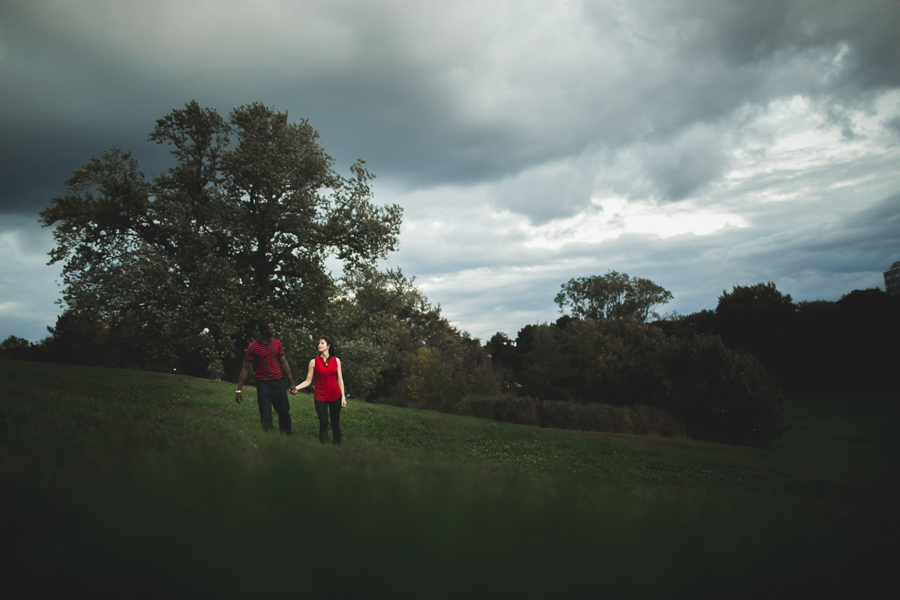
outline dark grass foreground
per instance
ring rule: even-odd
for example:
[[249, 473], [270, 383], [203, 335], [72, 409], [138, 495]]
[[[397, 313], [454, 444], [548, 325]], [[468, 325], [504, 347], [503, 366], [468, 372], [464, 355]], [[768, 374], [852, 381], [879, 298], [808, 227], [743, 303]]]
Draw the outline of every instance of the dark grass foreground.
[[898, 490], [898, 409], [874, 398], [794, 397], [791, 404], [792, 429], [768, 450], [671, 439], [554, 430], [355, 402], [344, 412], [345, 446], [339, 449], [317, 444], [315, 415], [308, 396], [293, 397], [294, 437], [261, 433], [252, 392], [242, 408], [232, 403], [232, 385], [149, 373], [0, 361], [4, 384], [0, 401], [0, 535], [6, 556], [3, 565], [4, 584], [21, 596], [91, 594], [103, 597], [397, 597], [805, 597], [876, 596], [895, 570]]

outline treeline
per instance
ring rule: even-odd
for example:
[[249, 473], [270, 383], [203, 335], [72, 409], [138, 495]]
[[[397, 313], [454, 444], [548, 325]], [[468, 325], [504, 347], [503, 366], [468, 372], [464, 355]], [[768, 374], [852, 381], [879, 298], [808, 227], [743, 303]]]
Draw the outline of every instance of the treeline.
[[[877, 289], [854, 290], [837, 301], [794, 302], [771, 282], [733, 288], [722, 293], [715, 310], [658, 318], [651, 309], [667, 302], [672, 295], [651, 282], [612, 271], [603, 276], [574, 279], [563, 285], [555, 300], [566, 314], [555, 322], [525, 325], [514, 340], [499, 332], [485, 344], [494, 381], [481, 370], [479, 384], [462, 385], [439, 353], [426, 346], [407, 359], [404, 393], [388, 396], [392, 403], [543, 426], [676, 436], [680, 430], [697, 439], [763, 446], [784, 432], [785, 390], [866, 393], [897, 396], [894, 368], [900, 358], [900, 301]], [[468, 398], [464, 390], [480, 386], [483, 390]], [[496, 386], [500, 394], [488, 392]]]
[[[720, 296], [716, 309], [644, 322], [647, 307], [626, 292], [593, 301], [602, 310], [591, 316], [562, 315], [556, 322], [525, 325], [514, 340], [498, 332], [485, 345], [453, 327], [402, 272], [361, 268], [338, 280], [321, 313], [345, 365], [346, 383], [352, 398], [546, 427], [688, 437], [739, 444], [764, 445], [784, 432], [784, 390], [864, 392], [896, 395], [891, 366], [897, 363], [900, 310], [897, 300], [878, 290], [856, 290], [836, 302], [794, 302], [770, 283], [736, 287]], [[0, 346], [4, 358], [176, 371], [197, 376], [234, 378], [226, 369], [239, 363], [240, 356], [225, 358], [199, 352], [193, 362], [175, 358], [160, 369], [134, 341], [128, 328], [112, 328], [101, 316], [64, 312], [50, 336], [36, 344], [10, 336]], [[278, 336], [284, 340], [297, 378], [314, 350], [315, 337], [279, 326]], [[628, 277], [613, 272], [594, 279], [594, 285]], [[559, 305], [572, 314], [574, 304], [558, 297]]]
[[[627, 407], [648, 406], [666, 410], [681, 421], [692, 438], [762, 446], [784, 432], [784, 390], [882, 394], [897, 397], [896, 366], [900, 360], [900, 301], [877, 289], [856, 290], [835, 301], [795, 302], [770, 282], [736, 287], [720, 296], [716, 309], [644, 322], [647, 309], [623, 292], [609, 292], [625, 276], [612, 272], [605, 276], [590, 278], [593, 291], [582, 285], [582, 295], [593, 295], [591, 303], [578, 296], [566, 302], [562, 292], [556, 301], [580, 318], [565, 315], [555, 322], [524, 326], [514, 340], [499, 332], [486, 345], [502, 391], [519, 397]], [[564, 292], [578, 287], [565, 283]]]
[[879, 289], [854, 290], [837, 301], [794, 302], [789, 294], [780, 293], [773, 282], [746, 286], [735, 286], [731, 292], [723, 292], [715, 309], [657, 321], [652, 324], [674, 338], [688, 338], [700, 335], [717, 335], [731, 348], [742, 349], [755, 355], [784, 388], [793, 391], [833, 391], [898, 396], [897, 367], [900, 362], [900, 297], [893, 297]]
[[564, 316], [557, 323], [530, 325], [522, 329], [514, 342], [496, 334], [487, 345], [501, 377], [504, 390], [518, 395], [540, 399], [631, 407], [646, 406], [662, 409], [679, 418], [692, 438], [751, 445], [764, 445], [783, 432], [784, 395], [777, 382], [749, 352], [727, 347], [717, 335], [703, 334], [684, 338], [667, 337], [661, 329], [632, 317], [612, 320], [576, 319]]
[[[335, 341], [335, 354], [342, 359], [345, 382], [351, 397], [377, 402], [392, 398], [398, 403], [426, 407], [434, 406], [440, 394], [498, 393], [499, 389], [488, 355], [479, 341], [453, 327], [401, 271], [360, 268], [333, 282], [333, 287], [318, 314], [323, 324], [312, 335], [306, 328], [291, 329], [291, 321], [275, 320], [276, 335], [283, 343], [296, 381], [306, 376], [306, 364], [316, 354], [317, 335], [327, 335]], [[255, 338], [248, 336], [235, 344], [236, 350], [229, 356], [218, 355], [210, 339], [205, 346], [202, 335], [194, 353], [147, 352], [145, 343], [153, 343], [151, 331], [137, 337], [129, 325], [101, 315], [69, 310], [61, 315], [47, 337], [35, 344], [11, 335], [0, 346], [0, 358], [173, 372], [199, 377], [235, 380], [243, 358], [243, 350]], [[164, 332], [158, 332], [157, 344], [167, 344]], [[434, 392], [435, 384], [440, 386], [441, 393]]]
[[[499, 332], [484, 345], [493, 377], [491, 381], [481, 368], [479, 384], [458, 385], [440, 354], [425, 346], [408, 359], [403, 393], [388, 397], [393, 403], [544, 426], [663, 435], [686, 434], [693, 438], [751, 445], [764, 445], [784, 432], [785, 396], [779, 383], [750, 351], [726, 344], [718, 333], [706, 331], [668, 335], [666, 329], [645, 319], [657, 316], [652, 309], [669, 301], [672, 294], [652, 282], [612, 271], [605, 275], [574, 279], [563, 285], [555, 300], [566, 314], [555, 323], [526, 325], [513, 340]], [[467, 397], [464, 390], [482, 386], [476, 397]]]

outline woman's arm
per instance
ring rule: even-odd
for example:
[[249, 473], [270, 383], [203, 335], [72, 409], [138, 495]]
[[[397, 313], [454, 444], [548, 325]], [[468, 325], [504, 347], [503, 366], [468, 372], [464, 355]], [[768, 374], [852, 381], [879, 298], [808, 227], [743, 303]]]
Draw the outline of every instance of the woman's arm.
[[290, 384], [289, 392], [294, 395], [298, 392], [294, 384], [293, 379], [289, 365], [284, 354], [282, 354], [278, 357], [282, 371], [287, 377]]
[[341, 391], [341, 396], [342, 408], [347, 406], [345, 390], [342, 375], [342, 369], [340, 360], [336, 356], [334, 360], [337, 360], [337, 380], [339, 387]]
[[312, 359], [309, 363], [308, 373], [307, 377], [305, 381], [296, 386], [296, 389], [299, 390], [309, 386], [311, 383], [313, 378], [314, 372], [315, 359]]

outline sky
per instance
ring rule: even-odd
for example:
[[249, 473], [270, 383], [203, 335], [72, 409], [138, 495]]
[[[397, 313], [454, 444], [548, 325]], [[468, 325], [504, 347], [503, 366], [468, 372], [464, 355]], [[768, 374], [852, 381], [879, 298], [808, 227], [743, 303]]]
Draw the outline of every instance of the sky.
[[149, 177], [172, 165], [165, 150], [146, 140], [156, 120], [192, 100], [221, 112], [256, 100], [311, 123], [342, 174], [359, 157], [375, 175], [375, 203], [397, 203], [405, 209], [399, 247], [383, 265], [402, 268], [455, 326], [485, 340], [499, 330], [513, 337], [524, 325], [558, 319], [554, 296], [568, 279], [616, 271], [653, 280], [675, 295], [660, 312], [679, 315], [716, 307], [717, 297], [734, 286], [771, 281], [796, 300], [835, 300], [852, 290], [883, 286], [882, 273], [900, 258], [900, 0], [599, 0], [595, 1], [213, 0], [0, 0], [0, 339], [12, 335], [39, 341], [60, 312], [60, 265], [46, 265], [53, 236], [35, 221], [77, 167], [113, 146], [132, 151]]

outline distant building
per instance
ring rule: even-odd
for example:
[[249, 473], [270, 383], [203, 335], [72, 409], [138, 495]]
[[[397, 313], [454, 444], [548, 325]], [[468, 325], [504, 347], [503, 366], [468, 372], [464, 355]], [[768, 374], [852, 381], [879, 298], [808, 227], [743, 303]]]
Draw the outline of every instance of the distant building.
[[900, 296], [900, 261], [899, 261], [892, 264], [890, 269], [884, 273], [885, 289], [888, 294], [893, 296], [895, 295]]

